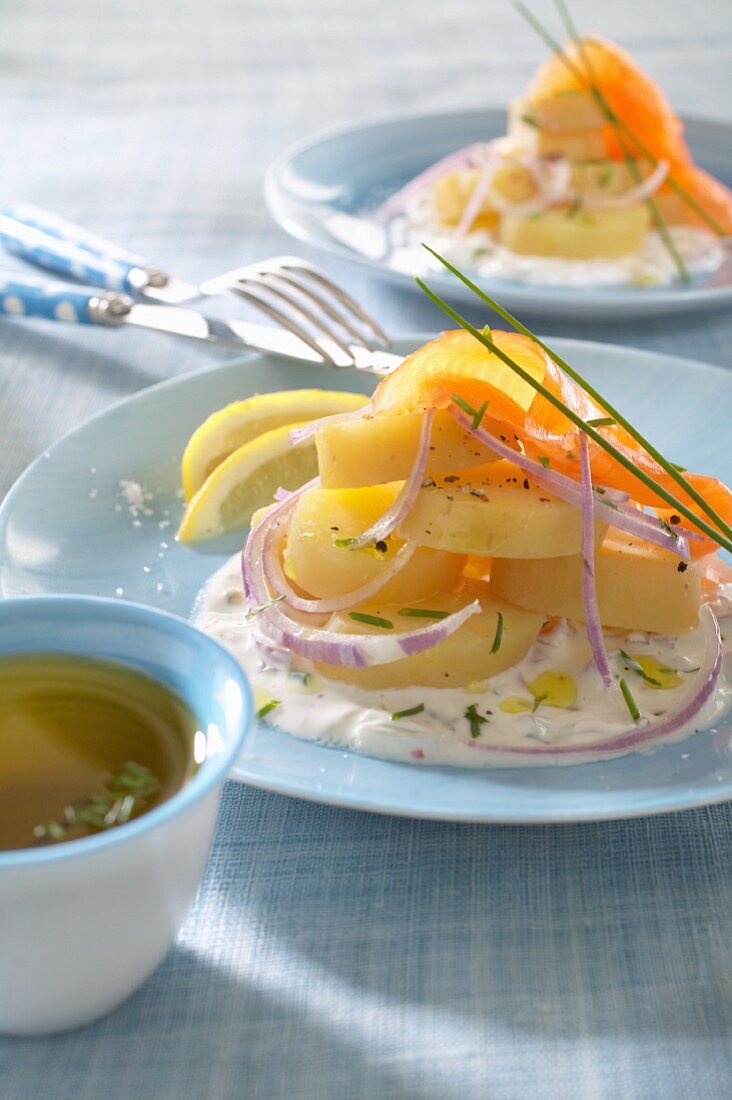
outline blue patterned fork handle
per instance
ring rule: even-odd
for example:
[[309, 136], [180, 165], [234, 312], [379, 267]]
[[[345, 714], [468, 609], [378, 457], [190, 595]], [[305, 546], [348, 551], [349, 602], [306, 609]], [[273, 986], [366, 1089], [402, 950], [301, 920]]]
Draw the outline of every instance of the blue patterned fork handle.
[[109, 313], [116, 306], [123, 310], [128, 309], [133, 303], [123, 294], [109, 294], [87, 287], [77, 287], [57, 281], [19, 277], [13, 273], [0, 276], [0, 315], [19, 317], [31, 317], [80, 324], [106, 323], [110, 321]]
[[34, 265], [63, 276], [108, 289], [134, 293], [148, 285], [162, 274], [139, 258], [84, 230], [37, 208], [19, 204], [0, 214], [0, 241], [7, 251]]

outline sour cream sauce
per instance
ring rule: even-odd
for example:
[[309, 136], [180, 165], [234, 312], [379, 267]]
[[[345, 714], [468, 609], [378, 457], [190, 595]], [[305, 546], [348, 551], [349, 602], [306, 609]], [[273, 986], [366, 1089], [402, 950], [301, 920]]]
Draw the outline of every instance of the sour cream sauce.
[[[504, 248], [485, 230], [471, 232], [458, 239], [437, 219], [430, 198], [418, 195], [408, 206], [404, 214], [394, 219], [389, 227], [390, 247], [389, 266], [408, 272], [425, 271], [427, 264], [436, 270], [442, 270], [438, 262], [430, 260], [420, 242], [426, 241], [450, 262], [486, 277], [500, 278], [528, 285], [577, 287], [598, 286], [657, 286], [669, 283], [677, 276], [677, 267], [658, 233], [650, 230], [642, 248], [637, 252], [615, 259], [585, 261], [517, 254]], [[716, 236], [706, 230], [690, 226], [678, 226], [669, 228], [669, 233], [691, 276], [710, 275], [720, 268], [726, 257], [725, 249]]]
[[[397, 691], [369, 692], [319, 676], [308, 661], [271, 648], [258, 637], [256, 616], [247, 621], [238, 555], [215, 573], [201, 594], [195, 612], [198, 627], [224, 644], [238, 659], [253, 685], [257, 708], [277, 699], [265, 720], [294, 736], [376, 757], [415, 764], [490, 767], [585, 763], [611, 755], [593, 752], [529, 755], [509, 751], [540, 745], [560, 747], [601, 742], [633, 727], [620, 692], [607, 692], [596, 672], [583, 626], [562, 621], [540, 637], [521, 663], [470, 691], [416, 687]], [[705, 641], [700, 629], [681, 636], [661, 636], [644, 633], [606, 632], [606, 640], [612, 668], [631, 682], [634, 698], [643, 716], [656, 717], [674, 709], [694, 690], [694, 677], [703, 657]], [[724, 666], [714, 693], [693, 721], [664, 740], [676, 742], [689, 734], [714, 725], [732, 705], [732, 588], [730, 584], [714, 608], [720, 616], [725, 650]], [[527, 687], [542, 673], [570, 675], [577, 685], [577, 697], [570, 709], [539, 704], [533, 712], [507, 713], [501, 706], [518, 697], [533, 706], [535, 700]], [[625, 671], [616, 652], [621, 648], [635, 656], [653, 657], [682, 676], [680, 686], [662, 690], [647, 685], [639, 674]], [[478, 725], [479, 735], [474, 737], [465, 711], [473, 705], [482, 720]], [[393, 720], [392, 715], [423, 705], [421, 713]]]

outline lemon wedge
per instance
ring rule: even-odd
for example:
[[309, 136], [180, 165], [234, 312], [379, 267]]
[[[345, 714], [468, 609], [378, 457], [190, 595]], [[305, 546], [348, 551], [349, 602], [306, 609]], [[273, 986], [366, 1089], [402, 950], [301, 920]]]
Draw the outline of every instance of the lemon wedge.
[[244, 445], [280, 426], [306, 422], [342, 412], [349, 412], [363, 406], [368, 400], [363, 394], [311, 389], [260, 394], [228, 405], [209, 416], [193, 434], [186, 447], [182, 461], [182, 481], [185, 499], [189, 501], [200, 490], [211, 473], [226, 459]]
[[238, 448], [219, 463], [187, 504], [178, 533], [181, 542], [195, 542], [247, 527], [256, 511], [270, 504], [276, 488], [295, 489], [317, 475], [317, 454], [313, 436], [291, 447], [289, 431], [302, 425], [289, 423], [265, 432]]

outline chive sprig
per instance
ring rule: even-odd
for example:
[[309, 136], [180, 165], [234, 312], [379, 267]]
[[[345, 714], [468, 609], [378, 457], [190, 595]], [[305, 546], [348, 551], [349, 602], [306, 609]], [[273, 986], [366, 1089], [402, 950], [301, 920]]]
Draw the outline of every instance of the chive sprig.
[[417, 283], [430, 299], [459, 325], [495, 354], [536, 391], [540, 394], [648, 488], [725, 550], [732, 551], [732, 529], [716, 511], [684, 476], [682, 470], [663, 456], [620, 412], [560, 356], [530, 330], [429, 245], [422, 246], [475, 294], [493, 309], [516, 330], [536, 342], [586, 393], [624, 428], [669, 475], [717, 526], [713, 527], [649, 475], [639, 469], [603, 435], [566, 405], [480, 331], [428, 287], [421, 278], [417, 278]]

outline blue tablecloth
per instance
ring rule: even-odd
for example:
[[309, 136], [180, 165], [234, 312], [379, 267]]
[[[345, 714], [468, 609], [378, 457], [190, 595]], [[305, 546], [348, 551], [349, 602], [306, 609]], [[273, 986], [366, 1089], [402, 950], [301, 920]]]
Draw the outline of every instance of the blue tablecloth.
[[[727, 806], [664, 818], [577, 827], [488, 828], [408, 821], [316, 806], [228, 784], [206, 880], [174, 950], [150, 981], [120, 1010], [88, 1030], [44, 1040], [0, 1042], [0, 1100], [104, 1100], [245, 1097], [249, 1100], [464, 1100], [702, 1100], [732, 1095], [731, 815]], [[190, 278], [217, 273], [256, 257], [299, 249], [269, 222], [261, 197], [261, 173], [272, 156], [291, 140], [324, 125], [389, 109], [503, 103], [523, 87], [542, 52], [508, 6], [495, 0], [337, 2], [333, 0], [130, 0], [124, 5], [66, 0], [0, 0], [3, 27], [0, 108], [3, 154], [0, 200], [32, 200], [112, 236]], [[143, 385], [225, 357], [225, 353], [131, 332], [98, 332], [5, 321], [0, 327], [0, 494], [34, 455], [86, 416]], [[730, 121], [732, 14], [728, 1], [601, 4], [578, 0], [573, 6], [580, 23], [621, 39], [662, 83], [680, 109]], [[545, 331], [634, 344], [729, 364], [732, 320], [728, 313], [627, 324], [542, 324]], [[331, 267], [394, 333], [439, 326], [430, 304], [335, 262]]]

